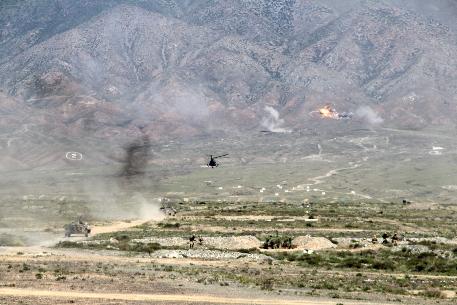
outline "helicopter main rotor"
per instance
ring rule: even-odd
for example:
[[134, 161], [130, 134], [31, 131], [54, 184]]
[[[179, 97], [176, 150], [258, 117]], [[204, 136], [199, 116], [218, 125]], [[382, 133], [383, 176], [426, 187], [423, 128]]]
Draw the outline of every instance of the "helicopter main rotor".
[[228, 154], [225, 154], [218, 156], [212, 158], [215, 159], [223, 157], [228, 156]]

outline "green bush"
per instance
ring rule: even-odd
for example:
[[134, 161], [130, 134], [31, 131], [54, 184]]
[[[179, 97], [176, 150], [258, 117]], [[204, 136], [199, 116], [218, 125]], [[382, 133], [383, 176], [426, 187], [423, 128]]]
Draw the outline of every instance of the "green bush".
[[158, 226], [162, 228], [178, 228], [180, 227], [180, 223], [158, 223]]
[[282, 235], [278, 235], [274, 236], [269, 236], [265, 241], [262, 246], [262, 248], [267, 249], [281, 249], [279, 248], [291, 249], [292, 247], [292, 237], [287, 235], [281, 236]]

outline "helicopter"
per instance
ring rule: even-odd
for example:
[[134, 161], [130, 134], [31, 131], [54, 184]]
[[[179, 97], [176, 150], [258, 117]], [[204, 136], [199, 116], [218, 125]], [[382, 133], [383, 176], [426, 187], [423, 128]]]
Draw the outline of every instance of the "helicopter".
[[218, 156], [214, 157], [212, 156], [214, 155], [210, 155], [210, 160], [207, 165], [209, 167], [213, 168], [219, 166], [219, 162], [218, 164], [215, 159], [227, 156], [229, 154], [225, 154], [223, 155]]

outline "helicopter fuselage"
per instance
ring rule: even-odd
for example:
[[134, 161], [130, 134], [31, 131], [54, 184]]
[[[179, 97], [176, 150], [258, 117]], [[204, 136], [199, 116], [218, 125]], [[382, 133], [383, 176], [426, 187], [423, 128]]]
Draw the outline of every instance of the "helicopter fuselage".
[[211, 155], [211, 158], [208, 164], [206, 165], [209, 167], [213, 168], [218, 166], [218, 164]]

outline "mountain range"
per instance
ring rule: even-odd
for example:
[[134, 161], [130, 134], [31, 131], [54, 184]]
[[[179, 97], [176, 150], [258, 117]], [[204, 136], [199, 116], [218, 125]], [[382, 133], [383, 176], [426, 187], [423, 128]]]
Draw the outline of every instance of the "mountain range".
[[[30, 155], [27, 164], [35, 162], [44, 163], [61, 157], [49, 153], [49, 146], [58, 151], [84, 144], [93, 148], [100, 142], [123, 144], [146, 135], [153, 141], [200, 138], [212, 135], [231, 135], [256, 133], [260, 130], [300, 131], [305, 129], [339, 131], [341, 125], [357, 128], [376, 128], [380, 126], [409, 130], [419, 130], [438, 127], [452, 130], [456, 129], [457, 97], [457, 29], [454, 24], [457, 8], [455, 1], [440, 1], [435, 6], [426, 1], [364, 0], [329, 1], [319, 0], [180, 1], [176, 0], [42, 0], [5, 0], [0, 3], [0, 131], [3, 164], [8, 163], [7, 168], [28, 167], [17, 160]], [[317, 110], [328, 104], [341, 113], [351, 113], [352, 117], [334, 122], [321, 118]]]

